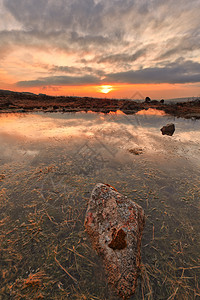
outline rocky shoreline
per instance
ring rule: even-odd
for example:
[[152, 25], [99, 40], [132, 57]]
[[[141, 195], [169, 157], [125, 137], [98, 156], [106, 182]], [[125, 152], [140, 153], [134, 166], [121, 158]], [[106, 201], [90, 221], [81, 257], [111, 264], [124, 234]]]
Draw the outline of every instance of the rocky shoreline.
[[126, 114], [134, 114], [141, 110], [147, 109], [151, 108], [164, 111], [165, 113], [176, 117], [200, 119], [200, 99], [192, 100], [194, 101], [175, 103], [163, 103], [164, 101], [151, 100], [138, 103], [132, 100], [122, 99], [111, 99], [68, 96], [67, 97], [61, 96], [50, 96], [43, 94], [22, 93], [0, 90], [0, 113], [7, 113], [11, 112], [21, 113], [42, 111], [45, 112], [79, 112], [83, 111], [88, 112], [88, 111], [106, 113], [120, 111]]

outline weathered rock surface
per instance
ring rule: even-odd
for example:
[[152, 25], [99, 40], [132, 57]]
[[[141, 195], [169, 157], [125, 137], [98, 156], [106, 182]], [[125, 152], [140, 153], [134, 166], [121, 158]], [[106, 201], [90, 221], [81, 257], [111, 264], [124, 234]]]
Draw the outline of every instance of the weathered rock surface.
[[136, 284], [141, 258], [140, 250], [142, 233], [145, 221], [144, 212], [141, 207], [118, 192], [112, 187], [109, 185], [101, 183], [97, 184], [92, 192], [85, 218], [85, 227], [91, 239], [93, 247], [96, 249], [98, 254], [102, 257], [104, 266], [108, 277], [108, 281], [115, 287], [119, 295], [124, 299], [126, 299], [135, 292]]
[[162, 135], [167, 135], [172, 136], [175, 130], [175, 125], [173, 123], [169, 123], [171, 124], [166, 124], [168, 125], [164, 126], [160, 129], [162, 133]]

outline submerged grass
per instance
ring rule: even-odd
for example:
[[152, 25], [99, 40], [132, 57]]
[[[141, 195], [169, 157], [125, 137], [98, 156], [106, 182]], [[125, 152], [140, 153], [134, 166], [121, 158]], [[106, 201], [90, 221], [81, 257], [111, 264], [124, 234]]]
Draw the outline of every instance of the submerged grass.
[[[31, 164], [18, 163], [12, 164], [1, 164], [0, 195], [0, 299], [93, 299], [97, 300], [118, 299], [114, 292], [107, 284], [101, 261], [93, 250], [84, 229], [84, 220], [87, 203], [92, 189], [97, 182], [109, 183], [122, 193], [135, 201], [144, 208], [146, 216], [146, 223], [142, 243], [142, 260], [136, 293], [131, 299], [169, 299], [196, 299], [200, 298], [199, 281], [200, 270], [199, 219], [199, 201], [200, 197], [198, 173], [189, 173], [189, 169], [182, 169], [169, 174], [153, 165], [139, 156], [130, 155], [130, 163], [119, 165], [108, 160], [100, 170], [97, 160], [95, 168], [91, 168], [93, 163], [90, 158], [79, 156], [78, 164], [68, 156], [59, 148], [55, 154], [55, 147], [48, 151], [49, 159], [41, 162], [41, 158]], [[78, 168], [79, 164], [85, 168]]]
[[[5, 184], [6, 188], [1, 188], [0, 225], [0, 238], [1, 274], [0, 299], [89, 299], [94, 293], [94, 299], [103, 299], [104, 296], [97, 296], [104, 292], [105, 279], [99, 280], [99, 268], [98, 261], [95, 254], [92, 250], [85, 234], [83, 225], [87, 199], [84, 195], [84, 182], [80, 183], [81, 192], [76, 190], [76, 197], [66, 193], [60, 193], [58, 186], [54, 188], [48, 183], [44, 190], [44, 181], [48, 175], [43, 172], [20, 172], [21, 181], [17, 181], [16, 175], [7, 180]], [[65, 185], [69, 179], [65, 179]]]

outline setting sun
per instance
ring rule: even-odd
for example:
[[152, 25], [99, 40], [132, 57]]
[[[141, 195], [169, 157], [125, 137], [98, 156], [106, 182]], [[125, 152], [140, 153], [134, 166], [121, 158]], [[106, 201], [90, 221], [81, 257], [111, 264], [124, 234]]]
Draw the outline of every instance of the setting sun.
[[106, 94], [113, 90], [113, 87], [110, 85], [102, 85], [104, 86], [100, 86], [100, 92]]

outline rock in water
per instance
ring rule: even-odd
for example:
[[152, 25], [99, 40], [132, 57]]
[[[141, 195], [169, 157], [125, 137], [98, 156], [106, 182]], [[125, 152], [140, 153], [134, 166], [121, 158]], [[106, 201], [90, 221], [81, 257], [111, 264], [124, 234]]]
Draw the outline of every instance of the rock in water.
[[97, 184], [92, 192], [85, 218], [85, 227], [91, 239], [93, 247], [97, 250], [97, 252], [103, 259], [103, 263], [108, 277], [108, 281], [116, 288], [119, 295], [125, 300], [135, 292], [137, 278], [140, 266], [141, 257], [140, 250], [142, 233], [145, 221], [144, 211], [141, 207], [118, 192], [112, 187], [109, 185], [100, 183]]
[[172, 136], [175, 130], [175, 125], [173, 123], [169, 123], [171, 124], [166, 124], [168, 125], [164, 126], [160, 129], [162, 133], [162, 135], [167, 135]]

